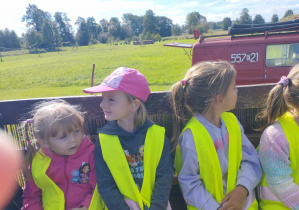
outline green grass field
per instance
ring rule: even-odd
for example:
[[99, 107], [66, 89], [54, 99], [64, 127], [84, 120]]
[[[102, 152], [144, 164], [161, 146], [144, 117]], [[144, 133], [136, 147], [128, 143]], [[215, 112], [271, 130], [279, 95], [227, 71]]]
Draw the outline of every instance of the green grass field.
[[[119, 67], [124, 66], [137, 69], [145, 75], [150, 86], [151, 91], [160, 91], [169, 90], [172, 84], [183, 78], [186, 72], [191, 65], [191, 62], [183, 49], [163, 46], [164, 43], [176, 42], [195, 43], [195, 39], [189, 39], [185, 40], [169, 40], [162, 42], [156, 42], [155, 44], [142, 46], [134, 45], [124, 45], [112, 46], [104, 44], [99, 44], [92, 47], [80, 47], [75, 51], [70, 47], [64, 47], [60, 53], [52, 52], [37, 54], [27, 54], [3, 57], [3, 61], [0, 64], [0, 100], [10, 100], [30, 98], [35, 98], [84, 95], [82, 88], [90, 87], [91, 81], [92, 66], [95, 64], [95, 70], [94, 85], [100, 82], [114, 70]], [[190, 53], [189, 49], [185, 50]]]

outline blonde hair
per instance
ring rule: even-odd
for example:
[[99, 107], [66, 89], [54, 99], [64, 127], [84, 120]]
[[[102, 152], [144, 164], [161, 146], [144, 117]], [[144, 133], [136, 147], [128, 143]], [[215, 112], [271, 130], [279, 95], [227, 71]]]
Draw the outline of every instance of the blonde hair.
[[144, 121], [149, 120], [149, 116], [144, 102], [138, 98], [129, 94], [125, 93], [127, 96], [129, 101], [133, 103], [134, 100], [138, 100], [140, 102], [140, 106], [136, 112], [134, 118], [134, 126], [136, 127], [141, 126], [146, 122]]
[[267, 101], [266, 109], [264, 109], [261, 113], [257, 115], [256, 119], [259, 124], [260, 128], [256, 130], [262, 131], [269, 125], [273, 124], [277, 118], [283, 115], [287, 112], [293, 109], [299, 109], [299, 64], [296, 64], [291, 70], [287, 77], [288, 83], [285, 87], [283, 84], [277, 83], [275, 87], [273, 87], [268, 96]]
[[[32, 119], [28, 120], [23, 123], [25, 130], [25, 139], [28, 145], [26, 154], [25, 169], [25, 177], [31, 177], [27, 167], [32, 163], [32, 161], [35, 155], [39, 150], [40, 146], [36, 140], [37, 139], [41, 141], [48, 141], [50, 137], [54, 137], [58, 134], [59, 130], [63, 129], [67, 133], [79, 128], [84, 133], [83, 127], [84, 121], [83, 113], [78, 106], [71, 105], [63, 100], [53, 100], [39, 103], [35, 105], [34, 109], [29, 113], [32, 115]], [[33, 137], [28, 135], [30, 129], [32, 129]]]
[[184, 82], [180, 81], [176, 83], [172, 86], [171, 93], [172, 105], [176, 119], [173, 126], [174, 134], [172, 139], [173, 151], [178, 143], [179, 134], [180, 136], [181, 131], [189, 119], [196, 113], [203, 113], [209, 110], [211, 106], [212, 101], [218, 94], [225, 95], [232, 80], [236, 74], [236, 70], [234, 68], [232, 64], [227, 61], [219, 60], [215, 62], [212, 61], [208, 62], [200, 62], [192, 66], [188, 71], [184, 79]]

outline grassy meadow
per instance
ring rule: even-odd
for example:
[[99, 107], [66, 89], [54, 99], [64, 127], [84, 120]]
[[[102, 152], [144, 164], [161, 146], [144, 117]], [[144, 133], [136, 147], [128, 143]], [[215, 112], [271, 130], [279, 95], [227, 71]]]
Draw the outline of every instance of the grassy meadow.
[[[192, 63], [182, 48], [164, 47], [163, 44], [173, 42], [171, 41], [195, 44], [195, 39], [187, 39], [185, 40], [170, 40], [158, 42], [154, 44], [141, 46], [135, 45], [115, 45], [98, 44], [91, 47], [88, 46], [80, 47], [76, 51], [70, 47], [63, 47], [60, 52], [51, 52], [36, 54], [28, 54], [5, 56], [0, 64], [0, 100], [9, 100], [33, 98], [86, 95], [82, 91], [83, 88], [90, 87], [91, 82], [92, 67], [95, 63], [94, 86], [100, 82], [114, 70], [119, 67], [124, 66], [137, 69], [146, 76], [150, 87], [151, 91], [160, 91], [169, 90], [172, 84], [183, 78], [186, 72]], [[187, 53], [190, 53], [190, 49], [186, 49]]]

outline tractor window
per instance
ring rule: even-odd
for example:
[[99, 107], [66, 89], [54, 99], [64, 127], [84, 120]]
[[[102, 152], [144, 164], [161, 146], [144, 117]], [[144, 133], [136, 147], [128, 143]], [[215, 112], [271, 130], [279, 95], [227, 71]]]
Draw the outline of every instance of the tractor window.
[[266, 61], [266, 65], [267, 67], [286, 66], [291, 66], [298, 62], [299, 62], [299, 43], [295, 43], [297, 44], [291, 44], [273, 45], [269, 45], [267, 46]]

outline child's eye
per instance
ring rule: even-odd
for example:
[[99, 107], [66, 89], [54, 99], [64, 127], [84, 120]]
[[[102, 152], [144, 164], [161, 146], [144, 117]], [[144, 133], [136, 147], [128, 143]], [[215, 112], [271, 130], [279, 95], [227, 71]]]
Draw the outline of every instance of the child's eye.
[[109, 101], [116, 101], [112, 98], [109, 98]]
[[66, 138], [67, 135], [64, 135], [59, 138], [62, 139]]
[[80, 131], [80, 129], [75, 130], [76, 133], [79, 133]]

